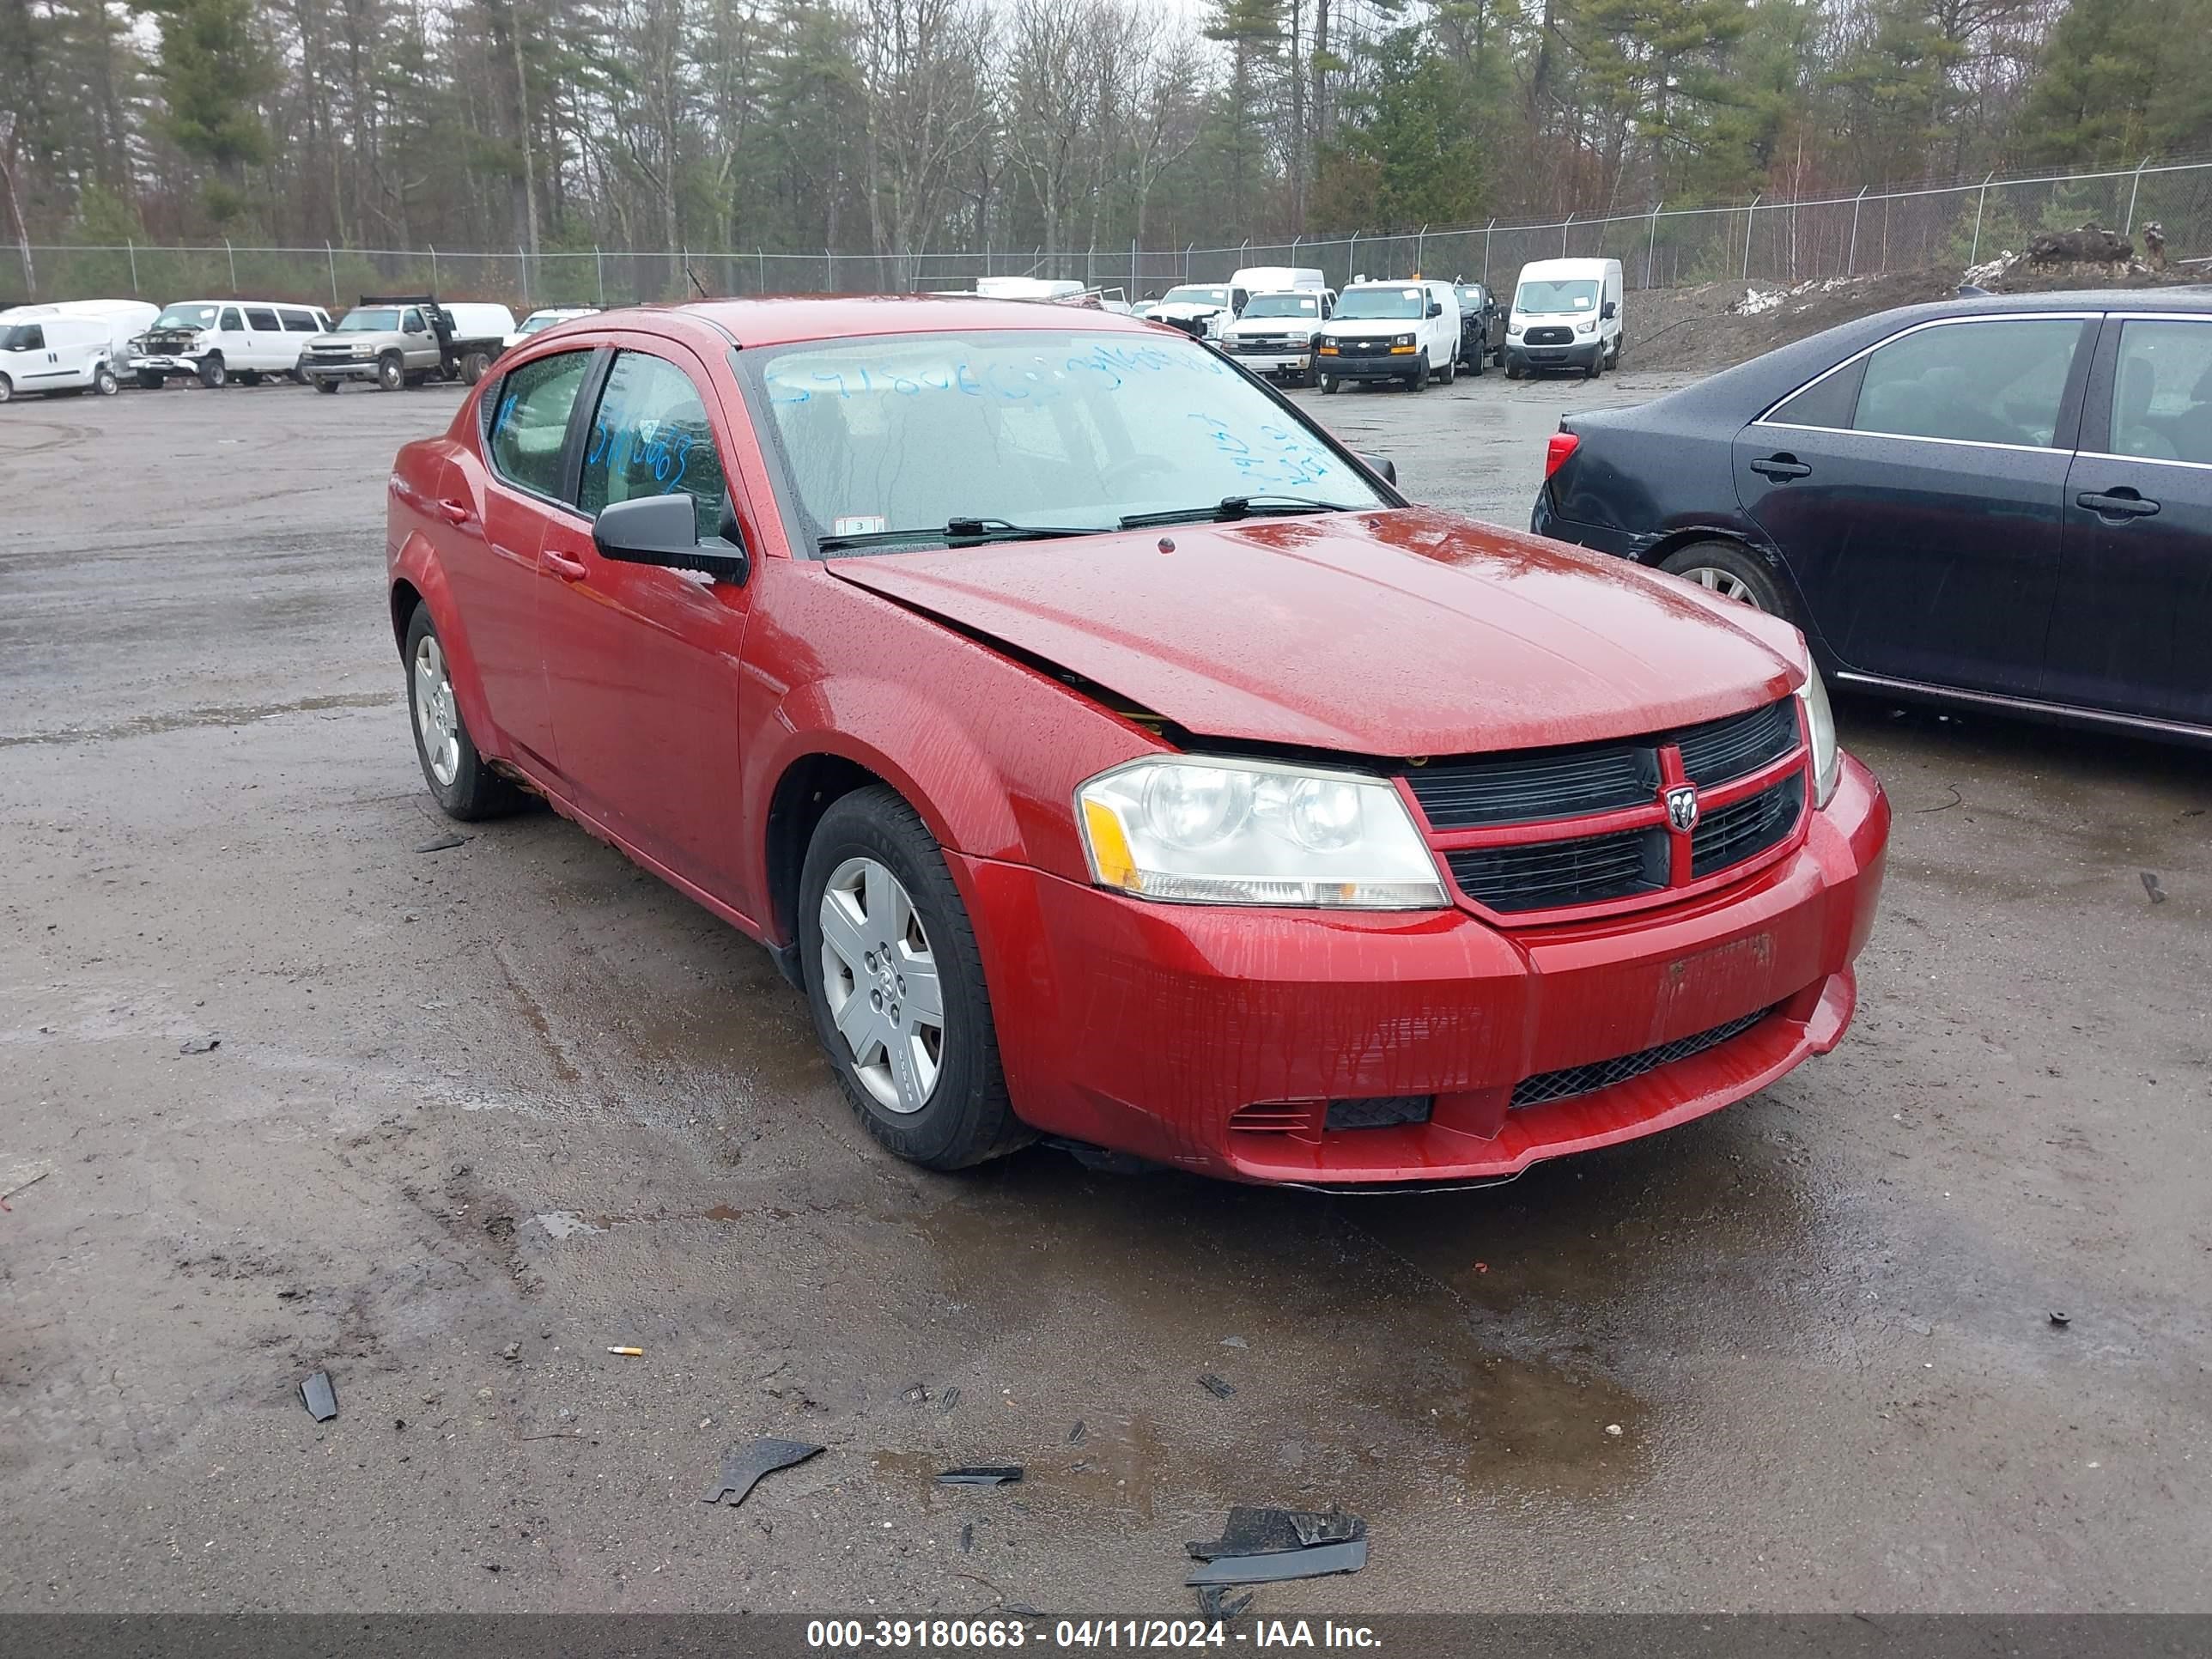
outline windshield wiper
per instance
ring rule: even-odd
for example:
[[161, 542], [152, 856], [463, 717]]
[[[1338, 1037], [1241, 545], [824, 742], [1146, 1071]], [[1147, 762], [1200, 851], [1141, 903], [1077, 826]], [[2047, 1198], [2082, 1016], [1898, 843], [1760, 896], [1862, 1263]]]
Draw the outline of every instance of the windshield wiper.
[[821, 552], [896, 544], [937, 541], [963, 545], [997, 542], [1056, 538], [1109, 533], [1109, 526], [1024, 526], [998, 517], [956, 516], [941, 527], [884, 531], [819, 538], [816, 545]]
[[1267, 493], [1247, 495], [1231, 495], [1209, 507], [1182, 508], [1123, 516], [1119, 526], [1125, 530], [1154, 526], [1200, 521], [1229, 522], [1249, 517], [1255, 508], [1275, 514], [1340, 512], [1355, 510], [1346, 504], [1293, 495]]

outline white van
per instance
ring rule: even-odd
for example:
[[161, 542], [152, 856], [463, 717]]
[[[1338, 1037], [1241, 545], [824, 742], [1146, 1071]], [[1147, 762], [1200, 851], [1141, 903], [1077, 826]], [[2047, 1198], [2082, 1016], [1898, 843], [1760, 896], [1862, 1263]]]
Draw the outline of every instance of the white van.
[[1332, 394], [1343, 380], [1392, 380], [1419, 392], [1434, 377], [1449, 385], [1455, 377], [1462, 319], [1456, 294], [1450, 284], [1441, 281], [1407, 279], [1354, 283], [1339, 295], [1333, 317], [1318, 337], [1316, 369], [1322, 392]]
[[318, 307], [277, 302], [200, 300], [175, 302], [163, 308], [143, 337], [129, 365], [141, 387], [156, 390], [172, 378], [195, 378], [210, 390], [234, 380], [248, 386], [283, 374], [299, 380], [307, 343], [331, 327], [327, 313]]
[[119, 388], [113, 366], [112, 327], [106, 318], [60, 315], [40, 307], [0, 313], [0, 404], [22, 394], [77, 392], [89, 389], [100, 395], [112, 395]]
[[1302, 290], [1318, 292], [1328, 288], [1326, 275], [1320, 268], [1282, 267], [1249, 267], [1235, 271], [1231, 279], [1231, 287], [1245, 290], [1249, 295]]
[[1533, 262], [1522, 267], [1507, 324], [1504, 361], [1509, 379], [1518, 379], [1534, 369], [1579, 368], [1587, 378], [1595, 378], [1607, 368], [1618, 366], [1622, 345], [1623, 267], [1618, 259], [1563, 258]]

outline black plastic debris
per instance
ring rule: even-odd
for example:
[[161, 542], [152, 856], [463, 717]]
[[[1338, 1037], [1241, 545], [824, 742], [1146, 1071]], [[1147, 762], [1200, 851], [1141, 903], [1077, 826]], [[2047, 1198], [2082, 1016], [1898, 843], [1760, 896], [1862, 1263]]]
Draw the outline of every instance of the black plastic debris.
[[2065, 1328], [2070, 1324], [2070, 1316], [2064, 1312], [2054, 1310], [2049, 1313], [2048, 1317], [2051, 1325], [2057, 1328]]
[[1080, 1445], [1086, 1437], [1087, 1431], [1085, 1422], [1078, 1419], [1066, 1435], [1066, 1443], [1073, 1445]]
[[942, 1389], [938, 1401], [941, 1412], [947, 1414], [956, 1408], [961, 1397], [961, 1390], [956, 1385]]
[[472, 837], [459, 834], [447, 834], [434, 837], [416, 845], [412, 850], [418, 854], [427, 854], [451, 849], [465, 844]]
[[1200, 1376], [1197, 1380], [1200, 1386], [1216, 1397], [1224, 1400], [1232, 1397], [1237, 1392], [1236, 1388], [1218, 1375], [1208, 1373]]
[[723, 1458], [718, 1486], [702, 1498], [703, 1503], [741, 1505], [757, 1482], [766, 1474], [804, 1462], [825, 1449], [818, 1444], [764, 1437], [743, 1448], [732, 1447]]
[[1227, 1621], [1238, 1618], [1253, 1605], [1254, 1595], [1249, 1591], [1232, 1596], [1229, 1587], [1213, 1584], [1199, 1587], [1198, 1603], [1201, 1617], [1207, 1620]]
[[973, 1522], [963, 1523], [959, 1534], [959, 1548], [963, 1553], [971, 1553], [974, 1546], [975, 1528]]
[[326, 1371], [319, 1370], [301, 1381], [298, 1391], [303, 1403], [316, 1422], [325, 1422], [335, 1419], [338, 1410], [332, 1380]]
[[2156, 904], [2165, 902], [2168, 896], [2161, 888], [2159, 877], [2156, 873], [2146, 871], [2140, 873], [2142, 882], [2152, 903]]
[[219, 1048], [222, 1041], [219, 1036], [210, 1035], [188, 1039], [179, 1046], [179, 1053], [183, 1055], [196, 1055], [210, 1053]]
[[1365, 1565], [1367, 1549], [1364, 1519], [1338, 1510], [1316, 1512], [1241, 1506], [1231, 1509], [1223, 1537], [1210, 1542], [1190, 1542], [1186, 1548], [1200, 1565], [1191, 1570], [1184, 1583], [1194, 1587], [1270, 1583], [1353, 1572]]
[[1024, 1475], [1024, 1466], [976, 1466], [958, 1468], [945, 1471], [937, 1477], [938, 1485], [996, 1486], [1021, 1482]]
[[1194, 1566], [1185, 1578], [1186, 1586], [1238, 1585], [1279, 1582], [1356, 1572], [1366, 1565], [1367, 1542], [1362, 1538], [1346, 1542], [1323, 1544], [1291, 1552], [1227, 1558]]

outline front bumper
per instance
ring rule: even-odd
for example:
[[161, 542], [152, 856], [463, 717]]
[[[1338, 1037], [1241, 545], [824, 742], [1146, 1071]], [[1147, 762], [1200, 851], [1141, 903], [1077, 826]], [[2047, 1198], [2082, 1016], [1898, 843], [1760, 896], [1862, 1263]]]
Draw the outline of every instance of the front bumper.
[[[1852, 963], [1871, 931], [1891, 817], [1881, 786], [1848, 756], [1838, 791], [1796, 853], [1735, 887], [1666, 911], [1510, 935], [1461, 910], [1402, 914], [1276, 912], [1145, 903], [1013, 865], [953, 857], [978, 926], [1006, 1077], [1019, 1115], [1036, 1128], [1221, 1177], [1338, 1186], [1498, 1181], [1544, 1159], [1632, 1139], [1692, 1120], [1756, 1091], [1840, 1040], [1856, 1005]], [[1739, 1022], [1768, 1013], [1726, 1040], [1615, 1084], [1520, 1108], [1510, 1103], [1522, 1080], [1644, 1053]], [[1328, 1127], [1325, 1103], [1431, 1096], [1428, 1121], [1373, 1127]]]
[[1319, 358], [1321, 374], [1348, 380], [1409, 379], [1418, 374], [1418, 352], [1398, 354], [1322, 355]]
[[328, 361], [308, 358], [301, 364], [301, 372], [309, 379], [345, 379], [375, 380], [380, 373], [379, 361], [375, 358]]
[[199, 360], [178, 355], [144, 355], [130, 358], [130, 371], [133, 374], [155, 374], [166, 376], [196, 376], [200, 371]]
[[1595, 364], [1605, 348], [1602, 337], [1589, 342], [1560, 345], [1530, 345], [1509, 340], [1505, 349], [1507, 364], [1527, 369], [1585, 368]]
[[1252, 373], [1265, 376], [1306, 374], [1316, 357], [1311, 349], [1291, 349], [1280, 352], [1256, 353], [1232, 349], [1229, 354], [1234, 361]]

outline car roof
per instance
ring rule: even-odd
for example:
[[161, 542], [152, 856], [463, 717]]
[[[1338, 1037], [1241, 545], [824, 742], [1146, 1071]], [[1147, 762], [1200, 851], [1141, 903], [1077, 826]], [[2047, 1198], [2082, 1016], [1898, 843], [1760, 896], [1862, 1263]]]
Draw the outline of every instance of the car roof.
[[599, 313], [591, 325], [604, 328], [660, 322], [706, 325], [739, 346], [764, 346], [832, 338], [925, 332], [1023, 329], [1123, 333], [1157, 338], [1168, 331], [1139, 319], [1087, 307], [1041, 301], [1000, 301], [973, 296], [873, 295], [717, 300], [662, 307], [637, 307]]

